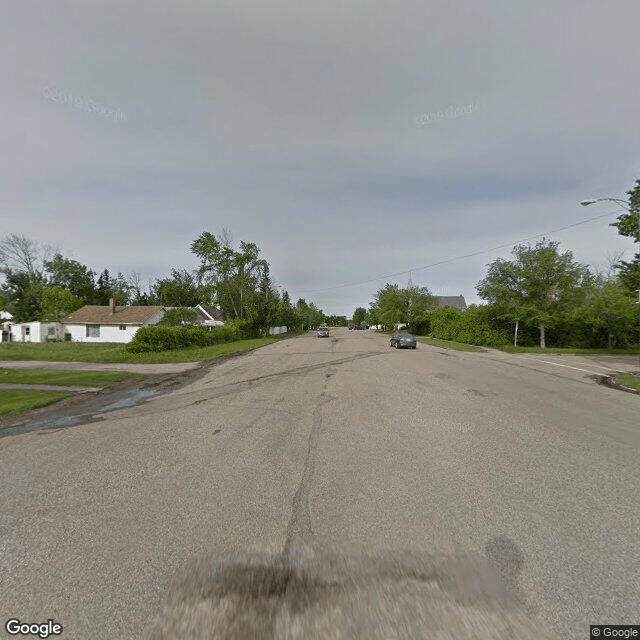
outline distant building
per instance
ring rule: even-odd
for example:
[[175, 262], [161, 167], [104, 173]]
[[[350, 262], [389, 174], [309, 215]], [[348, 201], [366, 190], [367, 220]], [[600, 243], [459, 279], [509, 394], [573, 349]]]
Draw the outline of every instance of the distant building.
[[60, 321], [64, 325], [65, 339], [81, 342], [112, 342], [129, 343], [140, 327], [157, 324], [165, 314], [165, 308], [160, 306], [116, 306], [112, 298], [108, 306], [87, 305], [75, 311]]
[[434, 296], [438, 308], [445, 307], [452, 307], [463, 311], [467, 309], [467, 305], [463, 296], [459, 295], [460, 296]]
[[198, 304], [194, 309], [198, 315], [196, 322], [205, 326], [220, 326], [224, 325], [222, 318], [222, 313], [219, 307]]

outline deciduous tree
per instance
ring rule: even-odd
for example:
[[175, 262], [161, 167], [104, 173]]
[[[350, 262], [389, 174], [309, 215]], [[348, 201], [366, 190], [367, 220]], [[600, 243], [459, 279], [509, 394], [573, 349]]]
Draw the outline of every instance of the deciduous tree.
[[52, 259], [45, 262], [45, 268], [49, 285], [66, 289], [73, 295], [78, 297], [86, 304], [97, 304], [97, 298], [96, 286], [94, 281], [95, 277], [95, 273], [86, 266], [77, 261], [66, 258], [59, 252], [54, 255]]
[[201, 281], [211, 285], [215, 289], [218, 302], [226, 317], [240, 318], [241, 319], [250, 317], [256, 314], [255, 296], [258, 292], [260, 284], [267, 262], [259, 257], [260, 251], [256, 244], [242, 241], [239, 250], [235, 250], [228, 235], [219, 239], [209, 232], [204, 232], [191, 244], [191, 251], [201, 259], [198, 274]]
[[545, 347], [545, 329], [555, 324], [559, 318], [563, 307], [575, 303], [581, 292], [581, 284], [589, 275], [588, 269], [574, 261], [571, 251], [560, 253], [558, 249], [559, 243], [543, 239], [533, 247], [529, 245], [518, 245], [511, 251], [515, 259], [509, 262], [499, 259], [490, 264], [488, 274], [476, 287], [480, 297], [496, 305], [500, 309], [511, 314], [516, 321], [521, 317], [537, 325], [539, 330], [541, 348]]
[[63, 287], [62, 286], [47, 286], [42, 289], [41, 308], [39, 319], [45, 321], [57, 321], [83, 306], [84, 302], [80, 297]]
[[[640, 179], [638, 179], [634, 188], [627, 192], [629, 199], [629, 211], [618, 216], [617, 221], [611, 225], [618, 228], [619, 234], [625, 236], [633, 238], [635, 242], [640, 243]], [[633, 261], [619, 261], [616, 266], [619, 270], [620, 283], [632, 294], [640, 289], [640, 249], [635, 255]]]

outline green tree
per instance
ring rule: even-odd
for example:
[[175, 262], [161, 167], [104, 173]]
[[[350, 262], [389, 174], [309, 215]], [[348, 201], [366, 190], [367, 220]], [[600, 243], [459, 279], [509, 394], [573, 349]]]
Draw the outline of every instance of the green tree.
[[39, 319], [43, 321], [57, 321], [83, 306], [85, 302], [81, 298], [65, 288], [57, 285], [43, 287], [41, 295], [41, 310]]
[[290, 301], [288, 292], [284, 291], [282, 297], [278, 302], [276, 313], [276, 320], [273, 324], [273, 326], [285, 326], [289, 328], [292, 328], [300, 324], [296, 310], [293, 306]]
[[296, 302], [296, 313], [298, 320], [298, 324], [302, 326], [303, 329], [307, 329], [318, 326], [324, 322], [324, 315], [322, 310], [318, 309], [314, 303], [307, 303], [306, 300], [301, 298]]
[[95, 277], [95, 273], [86, 266], [77, 261], [66, 258], [58, 251], [52, 259], [45, 262], [45, 268], [47, 275], [48, 285], [63, 288], [79, 298], [86, 304], [95, 304], [97, 300], [96, 286], [94, 281]]
[[489, 265], [488, 275], [476, 286], [479, 296], [503, 310], [511, 309], [515, 320], [521, 315], [530, 322], [535, 323], [539, 329], [540, 345], [543, 349], [546, 345], [545, 333], [546, 328], [556, 325], [564, 308], [576, 302], [581, 293], [581, 283], [590, 276], [586, 267], [575, 262], [570, 251], [562, 253], [558, 251], [559, 243], [543, 239], [533, 247], [529, 245], [517, 245], [512, 252], [515, 259], [509, 263], [499, 260]]
[[367, 321], [369, 325], [374, 325], [376, 326], [382, 324], [379, 307], [374, 303], [369, 306], [370, 307], [367, 313]]
[[96, 285], [96, 304], [103, 305], [108, 305], [111, 298], [117, 306], [121, 306], [129, 304], [132, 290], [131, 285], [120, 271], [115, 277], [112, 277], [106, 268], [98, 278]]
[[[634, 188], [626, 193], [629, 197], [629, 211], [618, 216], [617, 221], [611, 225], [618, 228], [618, 233], [624, 236], [633, 238], [635, 242], [640, 243], [640, 179], [638, 179]], [[640, 251], [634, 255], [633, 261], [620, 261], [616, 266], [619, 270], [620, 283], [630, 292], [633, 293], [640, 289]]]
[[114, 298], [115, 304], [121, 306], [131, 304], [132, 289], [128, 280], [122, 273], [118, 272], [115, 278], [111, 279], [112, 296], [109, 296]]
[[198, 283], [196, 276], [185, 269], [171, 269], [171, 278], [159, 279], [155, 282], [154, 289], [160, 305], [174, 307], [194, 307], [199, 304], [206, 304], [210, 302], [212, 297], [212, 291], [211, 287]]
[[166, 311], [162, 319], [158, 324], [164, 326], [179, 326], [192, 325], [196, 324], [197, 317], [197, 313], [194, 309], [187, 307], [175, 307]]
[[24, 271], [15, 271], [9, 268], [3, 271], [4, 281], [1, 288], [2, 294], [6, 302], [6, 310], [12, 314], [14, 322], [24, 322], [37, 320], [42, 315], [42, 294], [44, 285], [39, 274], [30, 274]]
[[112, 289], [111, 278], [108, 269], [105, 269], [99, 276], [96, 283], [96, 294], [95, 303], [99, 305], [105, 305], [109, 304], [109, 301], [112, 296]]
[[514, 336], [514, 344], [517, 344], [519, 324], [527, 316], [524, 295], [524, 284], [522, 280], [522, 270], [517, 263], [501, 259], [497, 259], [489, 265], [488, 274], [476, 287], [479, 294], [483, 299], [491, 301], [497, 315], [514, 323], [515, 327]]
[[358, 306], [354, 312], [352, 320], [354, 324], [360, 324], [364, 323], [367, 319], [368, 314], [366, 309]]
[[408, 325], [412, 327], [418, 322], [422, 322], [425, 316], [436, 307], [436, 301], [434, 297], [426, 287], [413, 287], [402, 290], [403, 297], [406, 301]]
[[279, 315], [280, 301], [277, 292], [273, 289], [270, 276], [269, 265], [265, 262], [262, 268], [262, 273], [260, 278], [259, 287], [254, 303], [256, 322], [264, 334], [269, 327], [278, 326], [284, 326], [279, 323]]
[[387, 284], [376, 293], [375, 305], [379, 310], [380, 318], [385, 325], [391, 324], [396, 325], [400, 323], [408, 321], [407, 313], [408, 307], [405, 303], [399, 289], [398, 285]]
[[376, 309], [378, 317], [384, 325], [405, 323], [411, 325], [435, 307], [435, 299], [426, 287], [413, 287], [401, 290], [397, 285], [387, 284], [378, 291], [372, 307]]
[[586, 287], [586, 294], [582, 305], [578, 306], [574, 317], [569, 319], [582, 323], [589, 332], [587, 346], [602, 346], [597, 343], [598, 332], [603, 332], [606, 336], [606, 346], [610, 348], [617, 346], [627, 346], [635, 342], [638, 338], [638, 312], [635, 296], [626, 289], [617, 278], [599, 276], [593, 279]]
[[255, 243], [241, 242], [239, 250], [233, 248], [228, 237], [223, 236], [219, 239], [209, 232], [203, 232], [191, 245], [191, 251], [201, 260], [197, 276], [215, 289], [218, 302], [225, 316], [242, 319], [255, 316], [257, 312], [256, 296], [259, 289], [261, 278], [268, 266], [266, 261], [259, 258], [260, 251]]

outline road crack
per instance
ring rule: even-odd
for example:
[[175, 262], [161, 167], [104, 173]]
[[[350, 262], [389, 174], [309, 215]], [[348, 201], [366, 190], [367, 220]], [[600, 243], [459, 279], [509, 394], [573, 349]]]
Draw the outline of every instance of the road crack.
[[282, 555], [286, 563], [290, 566], [296, 566], [304, 559], [313, 539], [313, 531], [311, 523], [309, 504], [309, 496], [312, 488], [318, 447], [323, 427], [322, 413], [324, 405], [334, 400], [334, 397], [326, 393], [327, 380], [325, 378], [325, 388], [320, 395], [313, 412], [313, 420], [308, 442], [307, 452], [300, 483], [292, 501], [292, 510], [287, 529], [287, 535]]

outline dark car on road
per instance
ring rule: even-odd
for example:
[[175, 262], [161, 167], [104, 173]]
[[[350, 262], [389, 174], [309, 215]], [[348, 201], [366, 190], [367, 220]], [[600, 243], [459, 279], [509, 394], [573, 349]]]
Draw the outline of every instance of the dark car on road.
[[408, 333], [397, 333], [390, 338], [390, 346], [397, 348], [408, 348], [417, 349], [417, 342], [414, 336]]
[[325, 325], [322, 325], [318, 327], [317, 332], [317, 336], [320, 337], [329, 337], [329, 327]]

